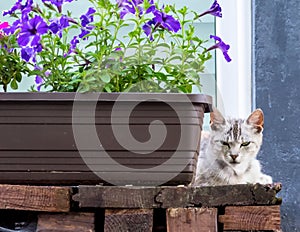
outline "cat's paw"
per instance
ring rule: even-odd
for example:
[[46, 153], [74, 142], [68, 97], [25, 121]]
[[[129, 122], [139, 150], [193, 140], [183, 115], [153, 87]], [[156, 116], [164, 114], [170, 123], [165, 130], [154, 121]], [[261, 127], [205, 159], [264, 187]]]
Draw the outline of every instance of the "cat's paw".
[[263, 184], [272, 184], [273, 182], [272, 177], [268, 175], [262, 174], [264, 175], [261, 175], [258, 181], [258, 183]]

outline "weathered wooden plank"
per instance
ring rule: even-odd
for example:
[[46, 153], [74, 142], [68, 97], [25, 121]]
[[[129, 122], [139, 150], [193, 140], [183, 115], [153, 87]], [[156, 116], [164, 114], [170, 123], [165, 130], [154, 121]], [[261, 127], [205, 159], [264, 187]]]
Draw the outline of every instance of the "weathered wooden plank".
[[38, 217], [38, 222], [36, 232], [72, 232], [76, 231], [85, 232], [91, 232], [95, 231], [94, 220], [94, 213], [72, 212], [73, 213], [63, 214], [40, 214]]
[[261, 205], [280, 204], [280, 199], [276, 198], [276, 194], [280, 189], [282, 185], [267, 186], [256, 184], [254, 185], [239, 185], [225, 186], [203, 187], [172, 186], [152, 187], [142, 187], [130, 186], [126, 187], [112, 186], [79, 186], [78, 193], [73, 198], [73, 200], [78, 201], [80, 207], [121, 208], [181, 208], [196, 206], [211, 207], [229, 205]]
[[151, 209], [125, 209], [123, 210], [105, 210], [104, 232], [152, 232], [153, 222], [153, 210]]
[[68, 212], [70, 209], [70, 188], [68, 187], [29, 186], [15, 185], [0, 185], [0, 209], [4, 209], [27, 210], [36, 211], [59, 212]]
[[239, 206], [241, 207], [233, 206], [229, 206], [225, 208], [225, 214], [219, 216], [219, 222], [224, 223], [224, 230], [271, 230], [273, 231], [280, 230], [280, 208], [279, 204], [274, 206]]
[[193, 197], [191, 201], [192, 205], [207, 206], [212, 206], [235, 205], [258, 205], [280, 204], [282, 200], [276, 197], [277, 192], [281, 190], [281, 183], [270, 186], [271, 185], [252, 184], [254, 185], [239, 185], [217, 186], [210, 186], [203, 188], [196, 188], [192, 189], [192, 195]]
[[155, 196], [157, 192], [156, 187], [127, 187], [105, 186], [79, 186], [79, 193], [73, 196], [73, 200], [78, 201], [79, 203], [79, 207], [89, 207], [112, 208], [154, 208], [158, 207], [154, 201], [153, 196]]
[[167, 231], [170, 232], [213, 232], [217, 231], [217, 208], [171, 208], [167, 210]]

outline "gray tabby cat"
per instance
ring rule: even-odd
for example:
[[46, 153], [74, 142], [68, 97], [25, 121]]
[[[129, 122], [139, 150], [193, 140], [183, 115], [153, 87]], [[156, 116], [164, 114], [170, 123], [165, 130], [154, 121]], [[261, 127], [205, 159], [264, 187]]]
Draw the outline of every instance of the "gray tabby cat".
[[209, 185], [226, 185], [251, 183], [272, 184], [272, 177], [262, 173], [260, 164], [256, 157], [261, 146], [262, 142], [262, 135], [264, 119], [262, 110], [258, 109], [253, 112], [248, 118], [247, 120], [239, 119], [225, 119], [217, 109], [214, 109], [211, 115], [211, 131], [209, 135], [203, 133], [203, 139], [201, 139], [201, 151], [198, 160], [198, 165], [196, 175], [196, 179], [194, 185], [200, 185], [204, 186]]

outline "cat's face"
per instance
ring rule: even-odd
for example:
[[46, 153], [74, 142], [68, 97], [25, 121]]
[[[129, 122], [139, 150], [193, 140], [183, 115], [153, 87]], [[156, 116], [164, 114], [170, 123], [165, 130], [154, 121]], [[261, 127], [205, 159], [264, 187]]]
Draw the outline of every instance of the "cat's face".
[[212, 136], [211, 140], [212, 146], [214, 150], [214, 154], [218, 154], [216, 158], [224, 161], [228, 164], [234, 167], [237, 167], [241, 164], [247, 163], [247, 162], [256, 157], [262, 143], [263, 117], [262, 111], [258, 109], [251, 114], [246, 120], [242, 119], [224, 119], [220, 112], [216, 110], [212, 113], [211, 118], [211, 122]]

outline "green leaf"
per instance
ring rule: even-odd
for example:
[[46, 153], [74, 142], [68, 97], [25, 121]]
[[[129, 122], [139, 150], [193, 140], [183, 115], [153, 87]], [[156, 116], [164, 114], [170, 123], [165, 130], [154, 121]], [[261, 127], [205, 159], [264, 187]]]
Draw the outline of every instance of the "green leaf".
[[185, 6], [179, 10], [178, 11], [180, 14], [185, 15], [186, 15], [187, 11], [188, 10], [186, 6]]
[[164, 47], [168, 49], [170, 49], [170, 45], [167, 43], [160, 43], [155, 47]]
[[22, 78], [22, 75], [19, 71], [16, 75], [16, 80], [19, 82], [21, 82]]
[[19, 89], [18, 88], [18, 85], [15, 79], [13, 79], [10, 84], [10, 87], [15, 90]]
[[100, 74], [100, 76], [101, 80], [105, 83], [109, 83], [111, 79], [111, 78], [108, 72], [106, 71], [102, 71]]
[[111, 93], [112, 91], [108, 85], [107, 84], [104, 88], [106, 92]]
[[169, 62], [176, 60], [180, 60], [178, 61], [182, 60], [182, 56], [178, 55], [174, 55], [170, 57], [167, 61], [168, 62]]

